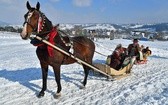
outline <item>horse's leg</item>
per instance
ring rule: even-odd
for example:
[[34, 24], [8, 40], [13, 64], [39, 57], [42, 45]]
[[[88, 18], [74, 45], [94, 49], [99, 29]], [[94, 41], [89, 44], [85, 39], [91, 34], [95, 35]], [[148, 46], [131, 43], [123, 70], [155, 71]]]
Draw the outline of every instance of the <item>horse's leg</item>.
[[57, 65], [53, 67], [55, 76], [55, 78], [57, 85], [57, 92], [54, 96], [56, 99], [60, 97], [61, 95], [61, 88], [62, 90], [60, 79], [60, 65]]
[[39, 63], [41, 64], [42, 74], [43, 84], [42, 85], [42, 89], [39, 94], [38, 96], [39, 98], [43, 96], [44, 96], [45, 93], [44, 92], [47, 88], [47, 81], [48, 69], [48, 65], [43, 63]]
[[87, 83], [87, 78], [89, 73], [89, 69], [91, 69], [85, 65], [83, 65], [85, 75], [84, 78], [83, 83], [83, 87], [80, 88], [84, 88]]

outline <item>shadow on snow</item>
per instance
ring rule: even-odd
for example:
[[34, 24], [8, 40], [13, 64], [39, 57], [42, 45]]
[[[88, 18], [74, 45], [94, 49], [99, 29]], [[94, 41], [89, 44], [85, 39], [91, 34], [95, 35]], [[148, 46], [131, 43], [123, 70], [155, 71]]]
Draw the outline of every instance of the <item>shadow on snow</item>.
[[37, 89], [41, 89], [41, 87], [33, 83], [30, 82], [33, 80], [37, 80], [41, 79], [41, 70], [38, 69], [40, 68], [26, 68], [28, 69], [14, 71], [10, 71], [5, 69], [6, 70], [0, 70], [0, 77], [1, 77], [13, 82], [17, 82], [26, 87], [30, 89], [35, 92], [39, 92], [38, 91]]
[[149, 57], [152, 57], [150, 58], [162, 59], [168, 59], [167, 57], [163, 57], [155, 55]]
[[[41, 68], [27, 68], [27, 69], [12, 71], [4, 69], [5, 70], [0, 70], [0, 77], [3, 78], [7, 79], [8, 80], [13, 82], [17, 82], [33, 91], [36, 93], [38, 93], [40, 89], [41, 91], [42, 85], [41, 87], [42, 82], [42, 77]], [[76, 85], [78, 87], [80, 87], [80, 84], [76, 83], [81, 81], [81, 77], [80, 80], [78, 77], [78, 79], [76, 78], [71, 76], [73, 73], [73, 75], [77, 75], [79, 76], [81, 75], [83, 81], [84, 76], [83, 71], [74, 71], [76, 72], [68, 73], [61, 73], [61, 80], [64, 80], [66, 82], [72, 83]], [[56, 85], [54, 73], [49, 70], [48, 72], [48, 76], [51, 76], [54, 78], [50, 78], [48, 77], [48, 80], [54, 80], [54, 84]], [[30, 81], [34, 81], [35, 80], [40, 80], [41, 82], [41, 84], [39, 84], [37, 85]], [[47, 90], [47, 92], [52, 93], [54, 92]], [[67, 88], [63, 86], [61, 86], [64, 88]], [[47, 88], [50, 89], [50, 87]]]

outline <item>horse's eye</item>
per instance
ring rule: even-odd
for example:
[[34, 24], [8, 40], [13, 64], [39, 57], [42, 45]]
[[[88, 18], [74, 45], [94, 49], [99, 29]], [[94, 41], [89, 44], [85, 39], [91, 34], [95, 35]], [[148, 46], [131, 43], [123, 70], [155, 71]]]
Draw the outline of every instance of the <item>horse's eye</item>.
[[29, 18], [32, 14], [28, 14]]

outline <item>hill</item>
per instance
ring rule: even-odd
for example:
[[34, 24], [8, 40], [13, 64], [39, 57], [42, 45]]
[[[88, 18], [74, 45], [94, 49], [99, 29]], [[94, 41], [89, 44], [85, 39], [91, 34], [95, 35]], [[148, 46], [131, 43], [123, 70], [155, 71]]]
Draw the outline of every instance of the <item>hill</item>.
[[5, 26], [10, 24], [2, 21], [0, 21], [0, 26]]

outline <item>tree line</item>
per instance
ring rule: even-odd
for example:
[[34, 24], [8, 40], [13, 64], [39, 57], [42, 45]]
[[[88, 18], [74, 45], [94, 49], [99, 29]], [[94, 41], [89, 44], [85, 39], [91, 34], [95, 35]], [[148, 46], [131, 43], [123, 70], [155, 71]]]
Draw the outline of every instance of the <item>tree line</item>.
[[21, 33], [22, 29], [23, 28], [15, 28], [11, 26], [6, 26], [4, 27], [0, 26], [0, 31], [15, 32], [20, 33]]

